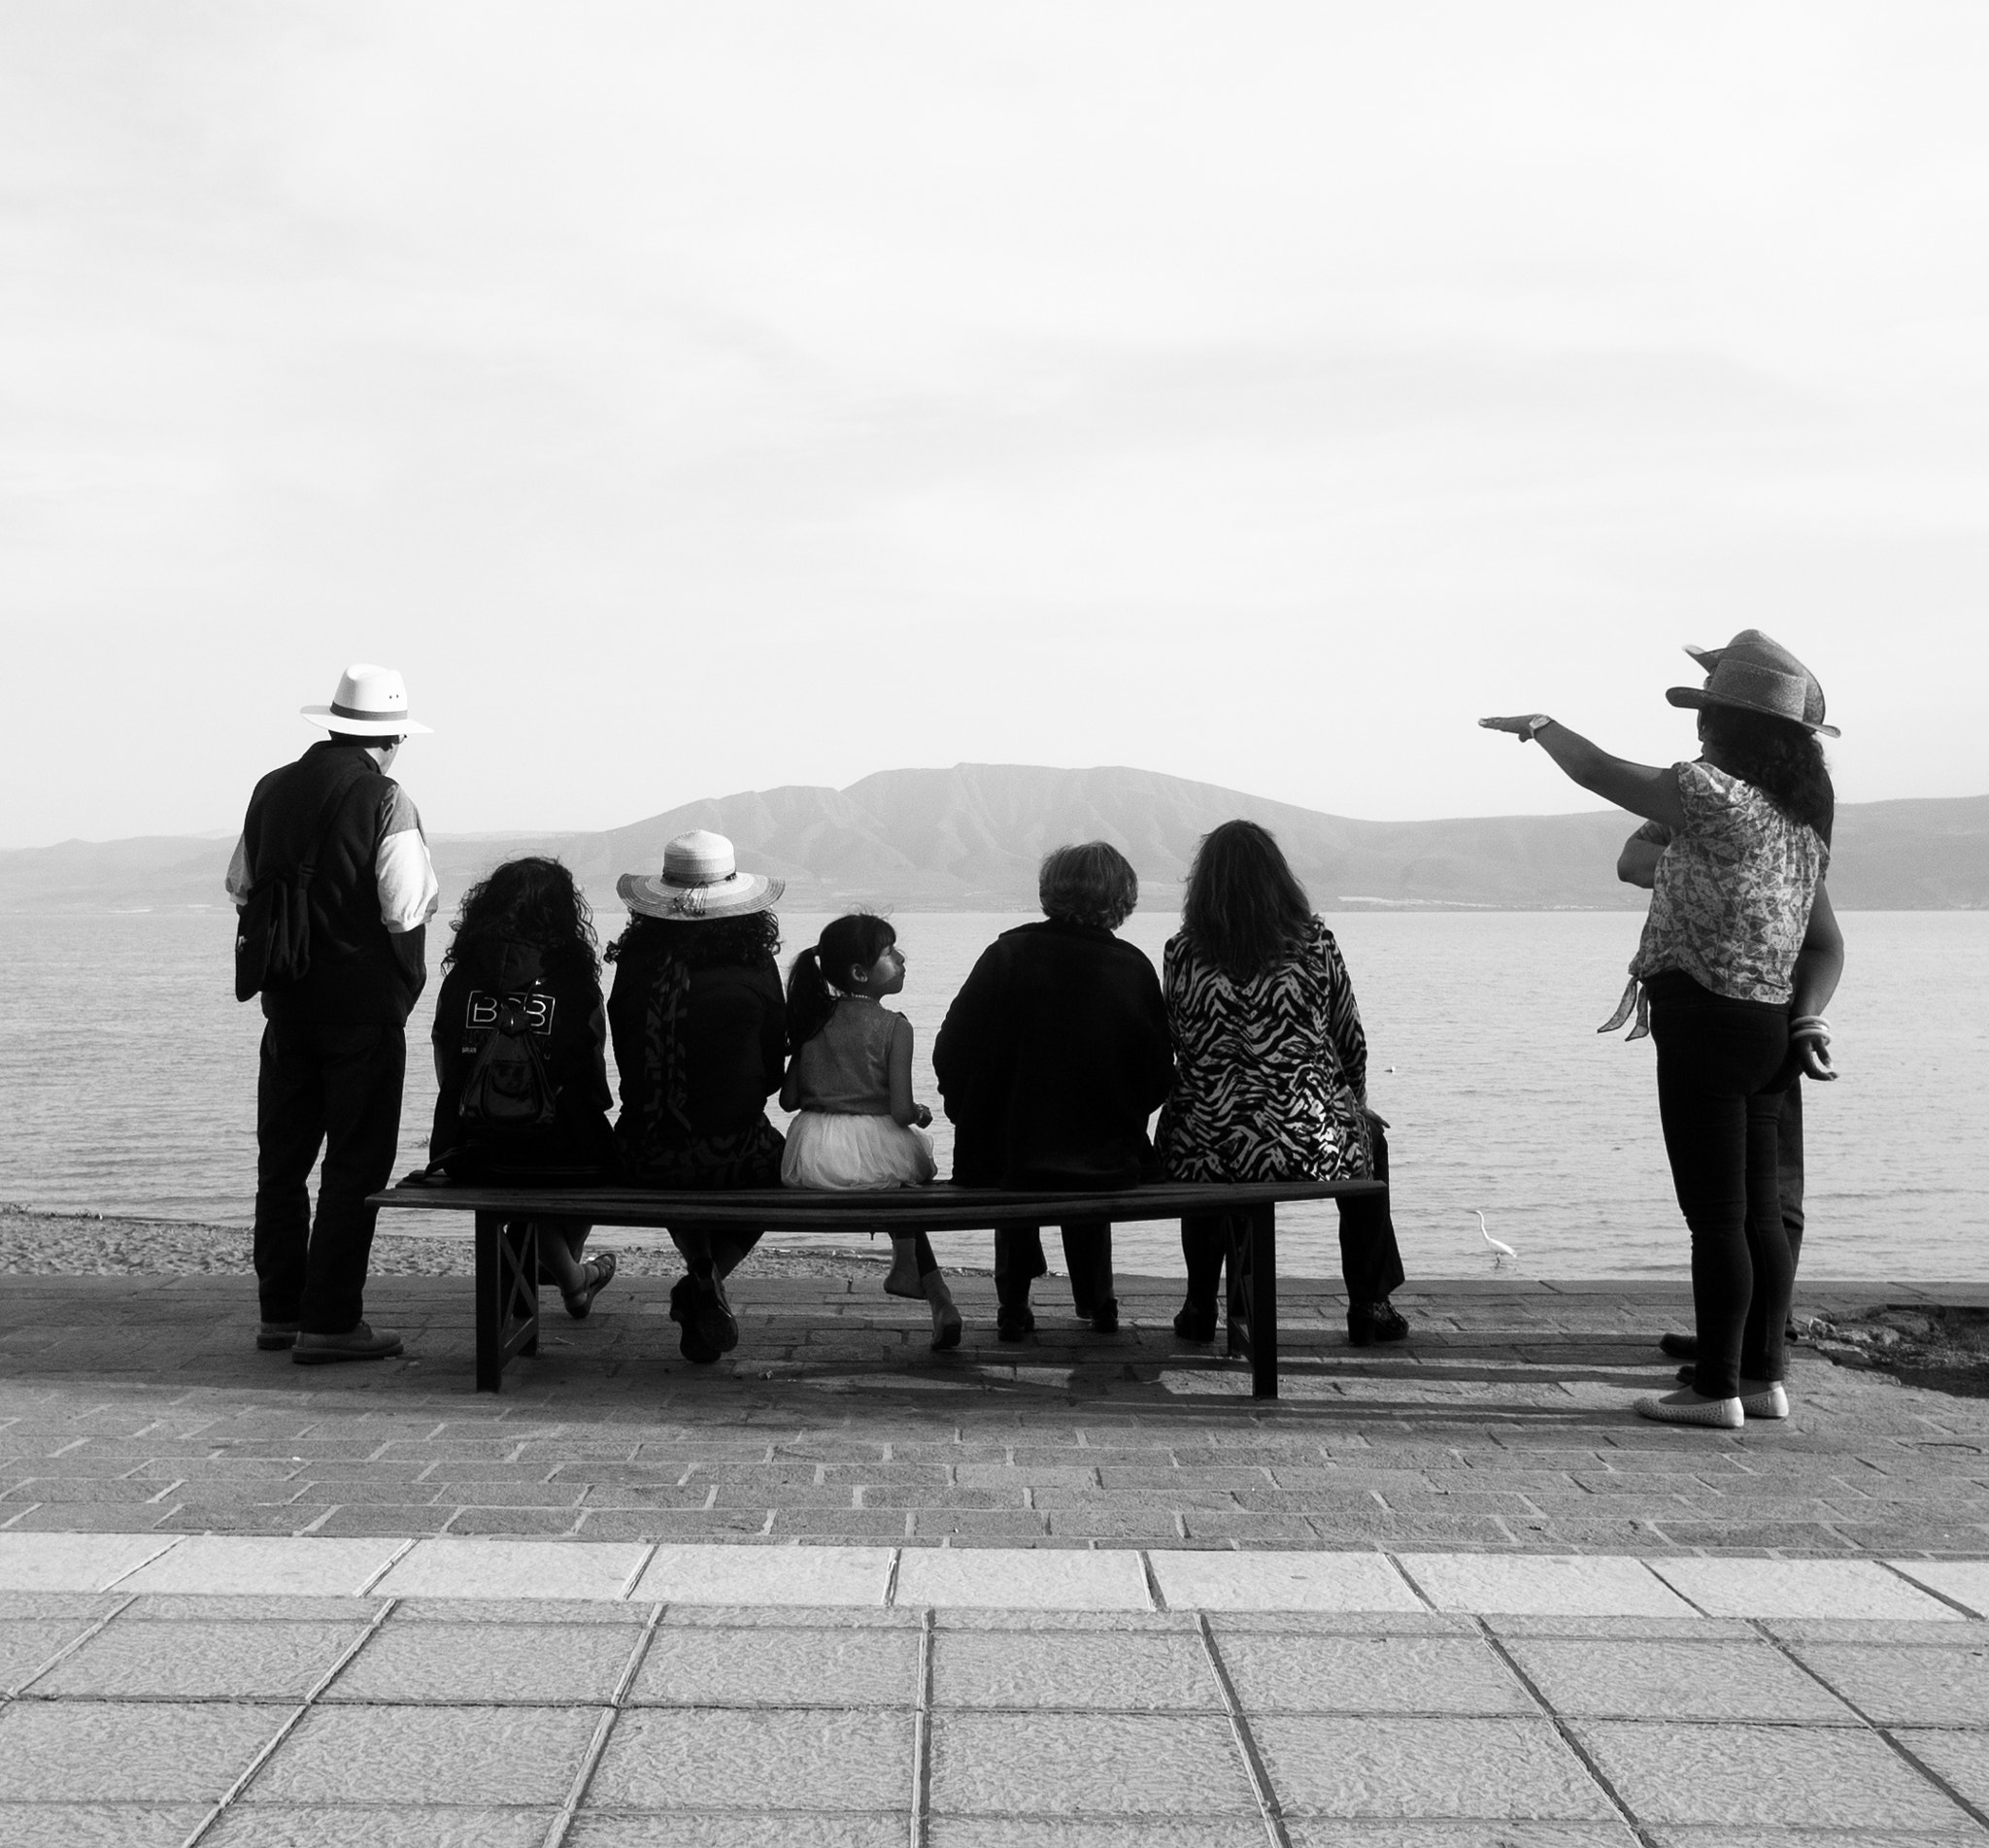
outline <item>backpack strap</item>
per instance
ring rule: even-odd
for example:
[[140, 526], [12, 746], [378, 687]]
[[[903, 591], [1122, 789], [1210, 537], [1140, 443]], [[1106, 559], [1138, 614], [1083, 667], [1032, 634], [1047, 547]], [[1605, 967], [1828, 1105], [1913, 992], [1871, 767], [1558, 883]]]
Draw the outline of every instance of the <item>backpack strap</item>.
[[363, 771], [345, 778], [330, 791], [318, 817], [296, 874], [296, 885], [300, 893], [307, 893], [315, 874], [317, 862], [328, 842], [340, 809]]

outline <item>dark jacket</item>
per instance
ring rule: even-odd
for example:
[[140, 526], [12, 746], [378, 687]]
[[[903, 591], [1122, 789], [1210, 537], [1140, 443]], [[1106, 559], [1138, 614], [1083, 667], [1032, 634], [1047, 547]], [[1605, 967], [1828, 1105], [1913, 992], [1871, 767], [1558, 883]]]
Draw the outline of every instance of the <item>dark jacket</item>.
[[262, 991], [263, 1012], [269, 1020], [319, 1024], [403, 1025], [425, 983], [425, 926], [390, 933], [383, 920], [378, 873], [380, 853], [390, 835], [419, 829], [419, 821], [399, 786], [359, 747], [327, 739], [311, 747], [300, 759], [263, 776], [252, 795], [229, 884], [239, 899], [254, 880], [302, 865], [329, 800], [336, 796], [328, 835], [319, 853], [310, 892], [310, 967], [303, 980]]
[[[432, 1033], [439, 1088], [429, 1144], [431, 1161], [453, 1155], [447, 1170], [456, 1180], [497, 1179], [537, 1169], [596, 1169], [605, 1177], [614, 1165], [614, 1144], [607, 1114], [614, 1102], [605, 1072], [606, 1017], [599, 983], [582, 958], [561, 959], [548, 970], [536, 946], [501, 939], [485, 939], [463, 947], [443, 980]], [[501, 1144], [480, 1143], [459, 1118], [461, 1092], [505, 996], [518, 996], [525, 1006], [556, 1096], [557, 1117], [546, 1129], [506, 1136]]]
[[1108, 1190], [1136, 1184], [1153, 1165], [1146, 1122], [1168, 1093], [1173, 1069], [1168, 1025], [1161, 986], [1148, 957], [1103, 928], [1048, 919], [1006, 932], [983, 954], [951, 1007], [934, 1045], [933, 1064], [948, 1117], [957, 1126], [953, 1179], [961, 1185]]
[[722, 966], [692, 970], [681, 1000], [675, 1027], [683, 1115], [672, 1107], [666, 1013], [671, 963], [638, 939], [621, 949], [607, 1012], [619, 1074], [622, 1112], [615, 1130], [628, 1173], [639, 1174], [651, 1147], [681, 1148], [696, 1139], [738, 1133], [763, 1119], [766, 1099], [780, 1088], [786, 1052], [786, 1009], [778, 969], [770, 957], [757, 967]]

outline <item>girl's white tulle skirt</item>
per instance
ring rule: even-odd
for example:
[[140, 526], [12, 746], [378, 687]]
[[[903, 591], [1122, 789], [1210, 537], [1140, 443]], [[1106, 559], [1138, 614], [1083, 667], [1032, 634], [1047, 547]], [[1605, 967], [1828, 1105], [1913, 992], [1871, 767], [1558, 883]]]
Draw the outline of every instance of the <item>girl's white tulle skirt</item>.
[[822, 1189], [850, 1189], [923, 1186], [932, 1181], [937, 1171], [929, 1136], [917, 1128], [898, 1125], [891, 1116], [833, 1114], [804, 1110], [788, 1126], [781, 1174], [784, 1186]]

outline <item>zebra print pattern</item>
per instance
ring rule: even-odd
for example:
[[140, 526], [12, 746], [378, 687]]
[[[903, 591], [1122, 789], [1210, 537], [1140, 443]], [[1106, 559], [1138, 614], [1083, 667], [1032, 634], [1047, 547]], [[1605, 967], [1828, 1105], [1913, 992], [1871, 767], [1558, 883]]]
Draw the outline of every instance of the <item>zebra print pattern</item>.
[[1162, 1114], [1157, 1140], [1167, 1177], [1187, 1182], [1366, 1178], [1372, 1167], [1365, 1116], [1366, 1044], [1352, 986], [1332, 933], [1318, 918], [1296, 955], [1240, 986], [1201, 956], [1183, 934], [1164, 947], [1163, 987], [1177, 1060], [1174, 1089]]

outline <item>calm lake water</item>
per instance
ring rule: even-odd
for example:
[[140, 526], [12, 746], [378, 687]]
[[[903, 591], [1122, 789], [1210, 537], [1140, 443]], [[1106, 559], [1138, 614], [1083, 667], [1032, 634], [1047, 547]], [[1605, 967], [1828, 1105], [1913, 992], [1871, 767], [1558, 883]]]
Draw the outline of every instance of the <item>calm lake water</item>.
[[[1518, 1271], [1542, 1277], [1685, 1276], [1686, 1243], [1657, 1134], [1652, 1046], [1594, 1033], [1614, 1005], [1639, 926], [1635, 914], [1331, 914], [1355, 981], [1371, 1041], [1371, 1101], [1392, 1122], [1397, 1222], [1411, 1277], [1490, 1274], [1474, 1210], [1520, 1255]], [[37, 1206], [247, 1224], [253, 1194], [254, 1069], [260, 1014], [231, 999], [231, 913], [0, 918], [0, 1199]], [[1832, 1012], [1840, 1082], [1809, 1090], [1810, 1226], [1805, 1275], [1938, 1279], [1989, 1275], [1989, 913], [1847, 914], [1848, 975]], [[920, 1096], [937, 1105], [927, 1058], [944, 1009], [981, 949], [1017, 915], [910, 914], [896, 920], [910, 968], [900, 1005], [918, 1030]], [[426, 1056], [434, 977], [411, 1029], [410, 1080], [403, 1117], [403, 1167], [422, 1162], [434, 1086]], [[1296, 1273], [1336, 1275], [1335, 1221], [1330, 1208], [1289, 1210], [1284, 1257]], [[1161, 1224], [1117, 1231], [1121, 1268], [1178, 1272], [1175, 1229]], [[1124, 933], [1158, 959], [1173, 917], [1136, 914]], [[942, 1259], [987, 1263], [985, 1233], [942, 1237]], [[814, 939], [821, 916], [783, 914], [788, 954]], [[942, 1173], [951, 1151], [938, 1125]]]

